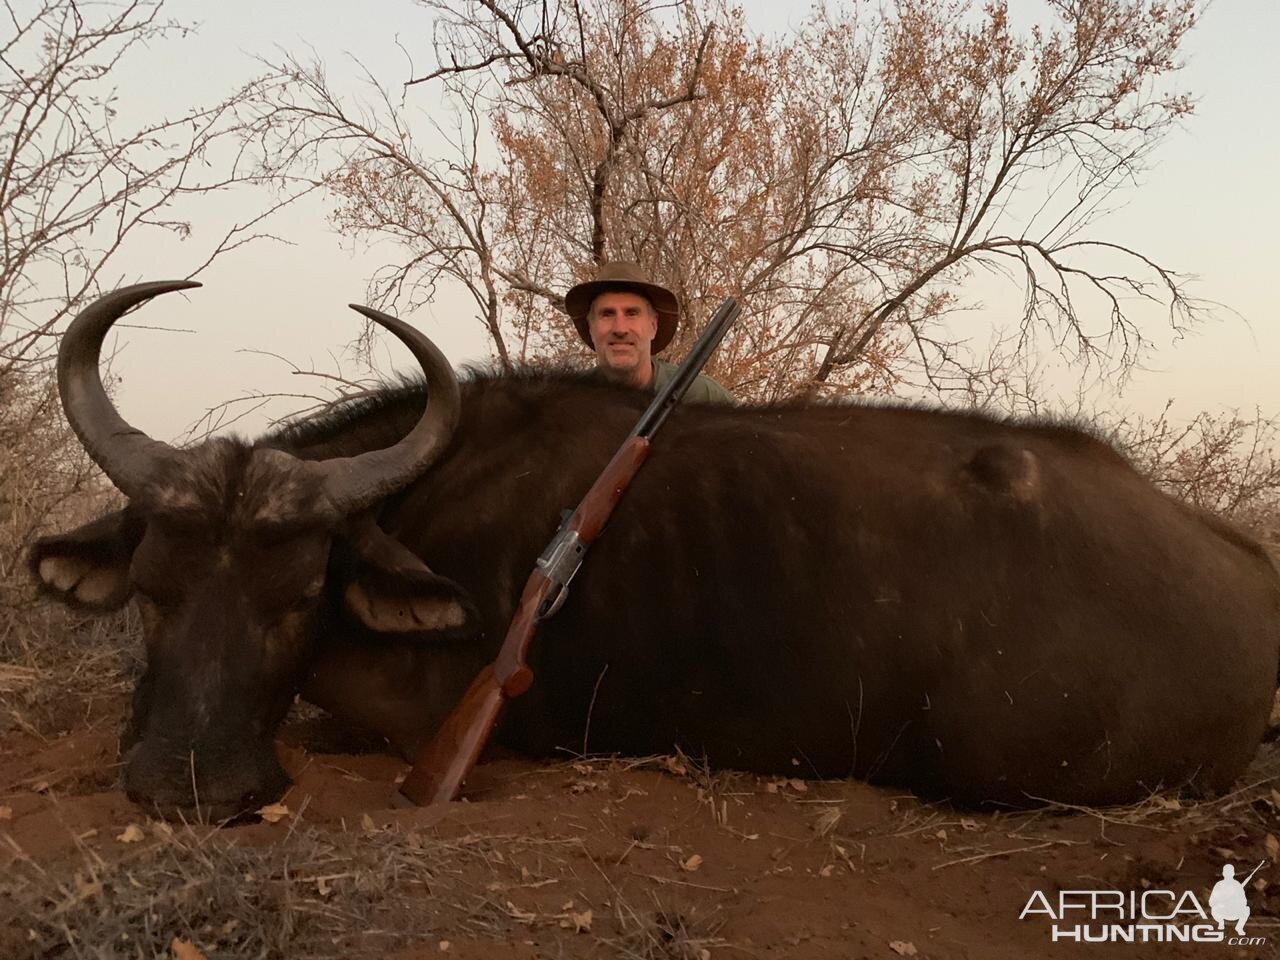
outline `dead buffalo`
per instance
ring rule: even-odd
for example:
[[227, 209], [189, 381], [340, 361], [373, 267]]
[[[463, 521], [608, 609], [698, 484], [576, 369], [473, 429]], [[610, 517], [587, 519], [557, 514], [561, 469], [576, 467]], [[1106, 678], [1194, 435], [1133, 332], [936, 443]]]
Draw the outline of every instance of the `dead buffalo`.
[[[538, 756], [571, 747], [636, 755], [682, 748], [723, 767], [820, 777], [859, 776], [970, 802], [1123, 802], [1160, 787], [1219, 792], [1241, 773], [1264, 733], [1277, 676], [1280, 579], [1257, 543], [1156, 490], [1110, 447], [1075, 428], [924, 409], [796, 403], [761, 407], [689, 407], [676, 410], [559, 611], [534, 646], [535, 687], [507, 710], [497, 740]], [[131, 501], [123, 511], [35, 545], [31, 565], [42, 585], [71, 604], [106, 611], [136, 598], [145, 620], [147, 659], [127, 737], [126, 789], [137, 802], [223, 815], [275, 798], [287, 782], [273, 752], [273, 734], [296, 694], [384, 736], [407, 757], [420, 748], [497, 647], [534, 558], [633, 425], [648, 398], [575, 374], [480, 375], [460, 386], [432, 344], [404, 323], [369, 313], [415, 352], [426, 385], [397, 387], [253, 442], [219, 438], [182, 451], [149, 439], [122, 421], [102, 389], [97, 366], [102, 338], [125, 309], [187, 283], [132, 286], [98, 300], [73, 322], [58, 356], [64, 410], [90, 454]]]

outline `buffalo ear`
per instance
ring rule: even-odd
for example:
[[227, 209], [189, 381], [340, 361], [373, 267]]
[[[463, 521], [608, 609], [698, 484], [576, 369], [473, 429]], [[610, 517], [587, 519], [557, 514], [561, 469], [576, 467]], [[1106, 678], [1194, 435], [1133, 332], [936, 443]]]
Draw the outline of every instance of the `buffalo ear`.
[[464, 635], [475, 630], [478, 619], [471, 597], [457, 584], [432, 572], [422, 560], [381, 529], [371, 517], [366, 516], [349, 521], [335, 543], [338, 563], [343, 567], [340, 576], [343, 606], [350, 615], [370, 630], [385, 634], [448, 636]]
[[145, 530], [145, 523], [135, 511], [127, 507], [73, 530], [40, 539], [31, 548], [28, 559], [30, 568], [42, 591], [74, 607], [100, 612], [116, 610], [127, 602], [133, 591], [129, 570], [133, 553]]

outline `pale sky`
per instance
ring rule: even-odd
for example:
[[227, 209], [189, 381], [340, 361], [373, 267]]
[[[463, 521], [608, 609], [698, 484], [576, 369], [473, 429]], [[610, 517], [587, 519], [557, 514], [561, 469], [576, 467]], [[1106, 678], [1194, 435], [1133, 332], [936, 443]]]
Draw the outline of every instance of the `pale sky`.
[[[1095, 232], [1140, 249], [1161, 263], [1200, 277], [1195, 294], [1226, 304], [1219, 321], [1176, 343], [1155, 321], [1144, 329], [1162, 348], [1118, 399], [1104, 388], [1094, 392], [1101, 405], [1156, 413], [1173, 397], [1175, 413], [1187, 419], [1202, 409], [1238, 408], [1280, 415], [1280, 322], [1274, 278], [1280, 256], [1275, 224], [1280, 223], [1280, 130], [1273, 119], [1280, 89], [1274, 44], [1280, 37], [1280, 3], [1275, 0], [1217, 0], [1185, 46], [1189, 63], [1177, 84], [1198, 97], [1197, 112], [1159, 150], [1147, 179]], [[262, 244], [224, 257], [202, 275], [205, 289], [158, 299], [136, 316], [137, 322], [192, 329], [193, 334], [124, 330], [114, 370], [124, 378], [117, 398], [127, 419], [161, 439], [177, 438], [207, 407], [248, 390], [289, 391], [300, 386], [277, 360], [236, 352], [240, 347], [269, 351], [325, 369], [359, 329], [358, 318], [344, 304], [364, 299], [366, 277], [385, 259], [377, 250], [355, 249], [329, 230], [321, 203], [294, 210], [274, 227], [295, 246]], [[329, 4], [291, 0], [271, 2], [177, 0], [165, 8], [176, 19], [201, 24], [195, 36], [157, 45], [116, 73], [124, 115], [145, 118], [215, 99], [254, 72], [251, 55], [284, 49], [305, 55], [308, 46], [327, 62], [336, 87], [352, 74], [348, 53], [371, 65], [380, 78], [395, 85], [410, 73], [398, 39], [421, 66], [429, 61], [429, 19], [409, 3]], [[182, 276], [201, 259], [235, 204], [221, 201], [206, 219], [196, 217], [192, 239], [141, 244], [117, 265], [126, 282]], [[485, 356], [488, 350], [465, 300], [444, 292], [430, 308], [407, 318], [424, 327], [455, 364]], [[785, 30], [807, 7], [747, 1], [751, 24], [765, 31]], [[254, 416], [237, 427], [251, 434], [262, 427], [263, 416]], [[1014, 16], [1036, 5], [1037, 0], [1013, 0]], [[387, 350], [391, 363], [403, 363], [403, 350]], [[422, 107], [432, 102], [422, 87]]]

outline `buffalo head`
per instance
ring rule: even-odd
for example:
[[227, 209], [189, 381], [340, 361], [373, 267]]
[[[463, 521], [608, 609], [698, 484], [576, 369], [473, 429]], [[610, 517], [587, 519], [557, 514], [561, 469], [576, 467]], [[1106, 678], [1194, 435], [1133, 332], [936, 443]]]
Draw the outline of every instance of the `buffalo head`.
[[71, 532], [43, 539], [31, 550], [31, 567], [42, 588], [70, 604], [99, 612], [114, 609], [135, 598], [142, 613], [148, 665], [134, 697], [134, 713], [126, 739], [125, 788], [135, 802], [215, 817], [231, 815], [277, 797], [288, 781], [273, 752], [273, 734], [299, 688], [323, 627], [338, 616], [376, 632], [406, 634], [460, 633], [470, 629], [475, 616], [469, 597], [376, 527], [370, 508], [426, 471], [448, 444], [459, 414], [459, 389], [449, 364], [428, 339], [392, 317], [361, 307], [353, 308], [392, 332], [410, 349], [424, 370], [430, 402], [414, 428], [391, 447], [334, 459], [306, 459], [272, 446], [218, 438], [181, 450], [149, 438], [123, 421], [103, 389], [98, 367], [103, 336], [125, 311], [157, 294], [198, 285], [186, 281], [130, 286], [95, 301], [76, 318], [63, 339], [58, 358], [59, 389], [68, 420], [90, 455], [130, 501], [125, 509]]

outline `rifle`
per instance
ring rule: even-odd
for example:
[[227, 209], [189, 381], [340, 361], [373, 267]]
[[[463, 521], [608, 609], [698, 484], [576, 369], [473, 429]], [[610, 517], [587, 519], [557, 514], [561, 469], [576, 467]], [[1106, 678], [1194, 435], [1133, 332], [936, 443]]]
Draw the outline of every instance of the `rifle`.
[[452, 801], [475, 765], [496, 724], [506, 702], [528, 690], [535, 678], [526, 658], [539, 624], [557, 613], [566, 598], [569, 585], [591, 544], [599, 537], [609, 517], [648, 455], [653, 435], [686, 392], [741, 311], [736, 299], [725, 299], [669, 383], [661, 389], [572, 514], [564, 522], [543, 551], [526, 583], [496, 660], [480, 672], [432, 740], [419, 755], [399, 791], [417, 805]]

